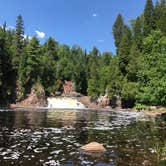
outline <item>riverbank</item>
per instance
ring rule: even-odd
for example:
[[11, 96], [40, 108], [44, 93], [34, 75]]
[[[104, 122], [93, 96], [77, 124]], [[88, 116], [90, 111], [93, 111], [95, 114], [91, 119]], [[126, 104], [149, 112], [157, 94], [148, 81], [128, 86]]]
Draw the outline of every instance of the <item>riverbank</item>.
[[32, 92], [29, 94], [27, 98], [21, 101], [16, 103], [17, 104], [12, 104], [10, 105], [10, 109], [19, 110], [24, 110], [29, 109], [27, 110], [51, 109], [59, 110], [70, 109], [77, 109], [96, 110], [104, 110], [108, 111], [112, 110], [119, 111], [138, 112], [141, 112], [148, 116], [155, 117], [162, 116], [160, 115], [166, 114], [166, 108], [162, 107], [153, 106], [149, 106], [143, 109], [129, 108], [118, 108], [120, 107], [113, 108], [110, 106], [104, 106], [104, 107], [100, 105], [96, 102], [91, 100], [92, 99], [88, 96], [79, 95], [75, 96], [68, 96], [48, 97], [48, 98], [41, 96], [43, 97], [38, 96], [36, 93]]
[[120, 109], [121, 111], [125, 111], [126, 110], [130, 112], [141, 112], [148, 116], [155, 117], [161, 116], [165, 114], [166, 114], [166, 108], [164, 107], [160, 107], [152, 106], [150, 107], [148, 108], [150, 109], [146, 109], [138, 110], [134, 108], [126, 109]]

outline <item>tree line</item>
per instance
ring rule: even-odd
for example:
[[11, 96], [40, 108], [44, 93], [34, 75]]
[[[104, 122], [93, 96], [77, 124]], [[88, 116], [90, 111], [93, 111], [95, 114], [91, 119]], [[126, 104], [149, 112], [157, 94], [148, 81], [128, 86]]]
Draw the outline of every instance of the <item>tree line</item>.
[[15, 102], [24, 99], [30, 92], [33, 86], [40, 85], [44, 88], [46, 95], [48, 96], [58, 91], [62, 91], [62, 85], [64, 80], [72, 80], [75, 84], [76, 91], [89, 96], [94, 100], [98, 98], [101, 95], [107, 94], [111, 100], [117, 96], [121, 97], [123, 106], [126, 107], [132, 107], [138, 103], [149, 105], [166, 105], [166, 21], [166, 1], [164, 0], [157, 1], [155, 5], [153, 4], [152, 0], [147, 0], [143, 13], [135, 19], [131, 20], [131, 25], [126, 25], [121, 14], [118, 15], [113, 26], [113, 33], [115, 41], [116, 51], [116, 55], [114, 55], [110, 52], [105, 52], [101, 54], [97, 48], [95, 47], [89, 52], [76, 45], [72, 47], [63, 44], [59, 44], [54, 38], [49, 37], [44, 44], [40, 44], [39, 39], [35, 36], [30, 38], [24, 34], [24, 23], [21, 14], [17, 17], [15, 29], [8, 29], [5, 22], [0, 28], [0, 103], [1, 105]]

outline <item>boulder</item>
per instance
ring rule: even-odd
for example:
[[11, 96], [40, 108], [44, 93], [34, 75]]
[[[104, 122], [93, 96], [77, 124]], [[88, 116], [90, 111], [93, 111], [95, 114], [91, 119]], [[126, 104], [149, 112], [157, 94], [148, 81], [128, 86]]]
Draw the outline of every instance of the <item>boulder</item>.
[[102, 144], [96, 142], [92, 142], [90, 143], [85, 145], [80, 148], [80, 149], [85, 151], [88, 152], [105, 152], [106, 150]]

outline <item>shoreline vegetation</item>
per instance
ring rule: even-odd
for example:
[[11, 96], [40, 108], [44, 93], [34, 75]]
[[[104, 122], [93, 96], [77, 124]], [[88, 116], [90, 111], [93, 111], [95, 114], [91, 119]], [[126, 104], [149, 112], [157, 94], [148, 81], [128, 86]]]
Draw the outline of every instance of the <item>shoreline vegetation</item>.
[[3, 106], [15, 106], [26, 106], [26, 102], [30, 102], [32, 106], [37, 107], [41, 106], [46, 107], [47, 105], [46, 98], [66, 95], [70, 94], [73, 98], [78, 96], [83, 99], [82, 103], [88, 103], [87, 107], [100, 109], [101, 108], [124, 110], [146, 110], [152, 115], [156, 115], [165, 112], [166, 100], [166, 24], [166, 0], [157, 1], [155, 5], [151, 0], [147, 0], [145, 6], [144, 11], [136, 18], [130, 21], [130, 25], [125, 24], [122, 14], [118, 14], [112, 29], [114, 37], [116, 49], [116, 56], [109, 52], [105, 52], [101, 53], [95, 46], [89, 52], [76, 45], [72, 47], [57, 42], [54, 38], [49, 37], [42, 45], [36, 36], [28, 37], [24, 32], [24, 22], [21, 14], [17, 17], [15, 29], [8, 29], [6, 22], [0, 28], [0, 105]]

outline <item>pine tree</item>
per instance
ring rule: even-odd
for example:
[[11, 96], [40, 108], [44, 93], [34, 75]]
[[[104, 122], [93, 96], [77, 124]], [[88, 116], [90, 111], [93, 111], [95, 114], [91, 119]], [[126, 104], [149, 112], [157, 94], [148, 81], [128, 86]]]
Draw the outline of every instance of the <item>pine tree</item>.
[[141, 49], [142, 45], [143, 31], [143, 26], [141, 20], [140, 16], [139, 18], [138, 16], [133, 27], [133, 40], [139, 49]]
[[159, 5], [158, 7], [157, 5], [155, 12], [156, 14], [155, 15], [159, 17], [156, 19], [156, 25], [159, 30], [166, 35], [166, 0], [161, 0], [160, 4]]
[[46, 42], [43, 47], [44, 47], [44, 52], [46, 52], [51, 56], [52, 56], [54, 60], [57, 60], [58, 58], [57, 52], [58, 46], [58, 42], [56, 41], [51, 37], [50, 36]]
[[137, 82], [137, 74], [139, 70], [141, 67], [140, 68], [141, 64], [141, 56], [142, 56], [139, 48], [138, 47], [137, 43], [134, 41], [131, 47], [130, 51], [129, 62], [127, 66], [127, 77], [128, 81], [133, 82]]
[[57, 51], [58, 47], [58, 43], [52, 38], [50, 37], [44, 44], [42, 48], [43, 48], [43, 52], [39, 62], [40, 64], [41, 78], [41, 82], [44, 87], [46, 91], [46, 93], [50, 94], [51, 92], [55, 92], [56, 90], [56, 83], [55, 85], [56, 79], [56, 63], [58, 59]]
[[12, 96], [12, 83], [13, 85], [12, 78], [12, 69], [11, 58], [8, 45], [7, 42], [6, 28], [6, 24], [5, 23], [1, 29], [0, 27], [0, 96], [1, 102], [2, 104], [6, 104], [10, 102], [11, 102]]
[[154, 17], [154, 8], [152, 0], [147, 0], [146, 3], [144, 11], [144, 30], [143, 28], [144, 35], [145, 37], [150, 34], [151, 30], [153, 30], [155, 26]]
[[88, 62], [89, 72], [88, 87], [87, 91], [89, 96], [93, 97], [92, 98], [92, 99], [96, 99], [99, 95], [99, 74], [98, 76], [99, 65], [98, 61], [99, 55], [99, 50], [95, 47], [93, 47], [93, 48], [89, 55], [89, 64]]
[[26, 74], [27, 66], [27, 55], [26, 48], [24, 48], [22, 55], [20, 58], [20, 61], [18, 70], [18, 74], [17, 87], [17, 99], [19, 100], [23, 99], [26, 95], [27, 92], [29, 92], [27, 88], [26, 89], [28, 75]]
[[113, 26], [113, 33], [115, 42], [115, 46], [117, 47], [117, 50], [119, 46], [123, 35], [124, 33], [124, 22], [121, 14], [118, 14], [118, 15], [115, 22]]
[[20, 14], [17, 18], [16, 23], [16, 39], [17, 51], [18, 55], [20, 55], [23, 47], [23, 45], [24, 41], [23, 43], [24, 35], [24, 26], [23, 19], [21, 15]]
[[13, 56], [13, 62], [14, 68], [16, 71], [17, 73], [19, 65], [19, 60], [21, 56], [23, 47], [24, 45], [24, 25], [23, 20], [21, 15], [20, 14], [17, 18], [16, 23], [16, 28], [15, 37], [15, 41], [14, 45], [15, 51], [14, 50], [15, 54]]
[[119, 61], [117, 56], [115, 56], [115, 58], [114, 56], [110, 62], [110, 65], [108, 75], [107, 74], [108, 79], [108, 83], [106, 87], [110, 99], [114, 99], [112, 98], [116, 96], [121, 96], [121, 94], [123, 83], [123, 77], [119, 68]]
[[132, 43], [132, 37], [130, 29], [128, 26], [125, 26], [125, 32], [122, 38], [121, 42], [119, 46], [118, 54], [119, 62], [120, 69], [123, 75], [125, 76], [126, 74], [126, 68], [128, 64], [129, 60], [130, 50]]
[[36, 82], [40, 81], [41, 77], [40, 64], [39, 65], [40, 60], [41, 50], [39, 42], [37, 38], [35, 37], [33, 37], [30, 41], [28, 45], [27, 46], [27, 54], [26, 71], [27, 83], [26, 88], [27, 86], [27, 91], [30, 91], [32, 87]]

